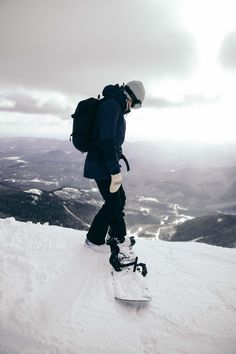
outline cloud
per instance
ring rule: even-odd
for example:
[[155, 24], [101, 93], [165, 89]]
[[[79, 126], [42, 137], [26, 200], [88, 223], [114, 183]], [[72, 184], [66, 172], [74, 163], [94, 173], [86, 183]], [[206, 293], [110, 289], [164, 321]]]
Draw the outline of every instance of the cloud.
[[33, 90], [33, 91], [22, 89], [17, 89], [13, 90], [4, 91], [0, 92], [0, 111], [11, 112], [24, 113], [29, 114], [52, 115], [59, 117], [64, 118], [71, 114], [74, 110], [74, 106], [69, 99], [65, 96], [59, 93], [54, 92], [40, 91]]
[[177, 101], [171, 101], [163, 97], [159, 97], [147, 98], [145, 101], [145, 107], [160, 108], [169, 108], [184, 107], [195, 106], [193, 105], [199, 106], [217, 102], [221, 99], [219, 95], [212, 98], [207, 97], [201, 94], [196, 94], [194, 95], [184, 95]]
[[40, 114], [28, 114], [16, 112], [0, 112], [1, 130], [1, 136], [10, 137], [21, 136], [42, 137], [49, 137], [62, 138], [68, 140], [72, 130], [73, 119], [62, 119], [54, 115]]
[[[48, 120], [48, 116], [54, 116], [59, 118], [66, 119], [73, 113], [80, 98], [73, 102], [70, 98], [60, 93], [35, 90], [27, 90], [19, 88], [18, 89], [5, 91], [0, 92], [0, 112], [17, 113], [22, 113], [31, 115], [36, 118], [38, 114]], [[220, 97], [209, 98], [200, 94], [193, 95], [183, 95], [175, 101], [161, 97], [145, 98], [144, 107], [149, 108], [168, 108], [185, 107], [197, 105], [203, 105], [219, 101]]]
[[15, 107], [16, 103], [16, 102], [9, 99], [5, 97], [0, 97], [0, 110], [5, 110], [9, 111], [7, 110], [12, 109]]
[[219, 55], [219, 59], [221, 63], [225, 68], [232, 69], [236, 70], [236, 30], [232, 32], [227, 34], [224, 39], [221, 46]]
[[95, 95], [99, 93], [104, 85], [136, 79], [146, 82], [151, 79], [171, 76], [178, 77], [186, 76], [194, 69], [196, 54], [193, 37], [182, 28], [178, 9], [183, 1], [163, 0], [156, 1], [146, 0], [122, 0], [118, 1], [110, 0], [93, 1], [71, 0], [52, 0], [48, 1], [28, 0], [14, 1], [0, 1], [0, 30], [1, 52], [0, 74], [2, 87], [21, 86], [47, 90], [54, 90], [62, 92], [76, 94]]

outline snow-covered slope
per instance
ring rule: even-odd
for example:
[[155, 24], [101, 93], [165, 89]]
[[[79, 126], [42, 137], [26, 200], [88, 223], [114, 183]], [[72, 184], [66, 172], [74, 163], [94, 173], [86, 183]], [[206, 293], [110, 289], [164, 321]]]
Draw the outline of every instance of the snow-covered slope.
[[12, 218], [0, 221], [0, 354], [81, 354], [85, 353], [120, 354], [144, 353], [167, 354], [236, 354], [236, 250], [222, 248], [195, 243], [171, 243], [162, 241], [138, 240], [136, 248], [141, 260], [146, 261], [149, 269], [147, 280], [153, 297], [152, 303], [143, 308], [129, 307], [116, 302], [113, 298], [113, 290], [111, 272], [107, 254], [99, 254], [83, 246], [85, 232], [45, 225], [17, 222]]

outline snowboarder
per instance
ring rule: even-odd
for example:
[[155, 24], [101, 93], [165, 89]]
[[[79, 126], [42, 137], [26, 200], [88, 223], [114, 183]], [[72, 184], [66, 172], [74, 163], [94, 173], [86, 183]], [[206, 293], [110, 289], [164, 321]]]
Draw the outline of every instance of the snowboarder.
[[[125, 138], [126, 123], [124, 117], [127, 114], [133, 109], [141, 107], [145, 96], [145, 90], [141, 81], [131, 81], [124, 85], [109, 85], [104, 88], [102, 93], [104, 97], [101, 101], [98, 108], [96, 120], [97, 124], [97, 137], [94, 141], [93, 145], [89, 150], [86, 157], [84, 169], [84, 177], [95, 180], [100, 193], [104, 200], [104, 204], [95, 216], [88, 232], [85, 242], [85, 246], [101, 252], [109, 252], [109, 248], [105, 242], [107, 234], [111, 237], [115, 237], [119, 243], [124, 243], [126, 234], [126, 226], [124, 218], [125, 215], [124, 210], [126, 197], [122, 184], [121, 166], [119, 163], [120, 159], [125, 158], [122, 154], [122, 148]], [[127, 159], [126, 164], [128, 165]]]

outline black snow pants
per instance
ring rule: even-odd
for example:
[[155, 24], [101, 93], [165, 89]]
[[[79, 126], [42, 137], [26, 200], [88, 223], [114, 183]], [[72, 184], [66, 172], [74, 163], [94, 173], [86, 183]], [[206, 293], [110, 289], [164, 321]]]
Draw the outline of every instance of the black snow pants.
[[125, 215], [124, 210], [126, 198], [124, 190], [121, 184], [118, 191], [112, 194], [109, 190], [111, 180], [96, 180], [96, 183], [101, 194], [105, 202], [94, 218], [87, 235], [88, 240], [95, 244], [100, 245], [104, 244], [107, 233], [108, 232], [111, 237], [116, 237], [119, 241], [123, 242], [126, 234], [126, 226], [124, 218]]

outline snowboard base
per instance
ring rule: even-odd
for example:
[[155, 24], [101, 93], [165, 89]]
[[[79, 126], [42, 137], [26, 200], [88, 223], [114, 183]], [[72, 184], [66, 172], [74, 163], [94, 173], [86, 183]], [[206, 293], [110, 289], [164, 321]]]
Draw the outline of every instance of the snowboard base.
[[146, 280], [139, 272], [133, 272], [132, 269], [127, 268], [119, 272], [112, 272], [113, 278], [114, 292], [114, 296], [115, 300], [125, 303], [134, 304], [134, 303], [139, 304], [149, 303], [152, 299], [147, 285]]
[[115, 300], [116, 300], [123, 303], [132, 304], [144, 304], [148, 303], [153, 299], [150, 296], [145, 298], [134, 299], [120, 298], [115, 296]]

